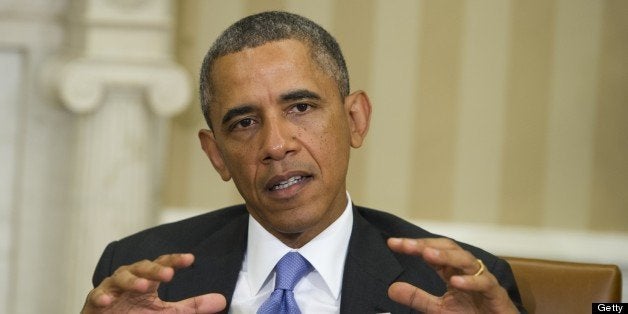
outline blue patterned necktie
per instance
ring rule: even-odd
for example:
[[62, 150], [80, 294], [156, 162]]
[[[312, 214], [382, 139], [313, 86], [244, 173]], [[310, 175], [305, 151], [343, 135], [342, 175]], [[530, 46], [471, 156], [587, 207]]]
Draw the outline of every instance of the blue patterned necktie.
[[313, 270], [312, 265], [302, 256], [296, 252], [289, 252], [280, 259], [276, 266], [275, 289], [267, 300], [258, 309], [257, 314], [275, 314], [279, 313], [284, 314], [299, 314], [301, 313], [295, 300], [293, 290], [299, 280]]

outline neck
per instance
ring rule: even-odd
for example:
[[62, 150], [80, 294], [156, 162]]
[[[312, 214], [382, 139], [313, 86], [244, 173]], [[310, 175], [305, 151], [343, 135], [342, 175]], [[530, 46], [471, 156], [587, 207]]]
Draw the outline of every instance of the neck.
[[[322, 211], [322, 216], [315, 218], [313, 223], [304, 225], [301, 230], [291, 230], [287, 231], [277, 226], [272, 225], [257, 215], [255, 212], [249, 211], [253, 217], [255, 219], [271, 234], [287, 246], [294, 249], [301, 248], [325, 230], [341, 216], [346, 208], [348, 203], [348, 199], [345, 191], [340, 196], [335, 199], [326, 210]], [[292, 225], [288, 227], [295, 227]], [[296, 221], [298, 219], [292, 219]]]

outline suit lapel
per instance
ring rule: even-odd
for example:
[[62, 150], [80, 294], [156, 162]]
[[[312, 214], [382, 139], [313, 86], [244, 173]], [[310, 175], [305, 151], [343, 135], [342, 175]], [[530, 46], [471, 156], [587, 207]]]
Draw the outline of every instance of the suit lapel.
[[388, 298], [387, 293], [389, 285], [397, 279], [403, 272], [403, 268], [387, 246], [385, 237], [354, 209], [354, 223], [347, 256], [343, 278], [341, 301], [341, 313], [365, 313], [388, 312], [401, 313], [410, 311], [406, 308], [401, 306]]
[[[390, 284], [396, 280], [402, 279], [409, 282], [416, 282], [416, 278], [410, 278], [415, 272], [406, 272], [395, 256], [388, 248], [385, 241], [387, 237], [364, 218], [354, 205], [354, 222], [344, 270], [340, 313], [374, 313], [381, 312], [410, 313], [409, 309], [398, 304], [388, 298], [387, 291]], [[223, 294], [230, 304], [242, 264], [247, 245], [248, 223], [248, 214], [244, 208], [242, 215], [226, 220], [223, 228], [202, 241], [192, 252], [196, 258], [193, 266], [177, 271], [171, 282], [160, 287], [160, 295], [166, 300], [179, 300], [208, 293], [215, 292]]]
[[248, 214], [244, 214], [231, 221], [225, 222], [225, 226], [200, 243], [192, 252], [195, 256], [195, 263], [190, 267], [179, 271], [173, 280], [168, 286], [166, 293], [170, 299], [183, 299], [212, 292], [222, 293], [230, 303], [242, 264], [247, 244], [248, 222]]

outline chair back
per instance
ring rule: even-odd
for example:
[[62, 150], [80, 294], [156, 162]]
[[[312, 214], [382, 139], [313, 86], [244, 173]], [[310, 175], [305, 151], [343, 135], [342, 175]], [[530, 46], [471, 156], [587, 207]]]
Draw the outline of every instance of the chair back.
[[591, 313], [591, 304], [603, 302], [621, 302], [621, 272], [616, 265], [580, 263], [512, 257], [502, 257], [510, 264], [519, 288], [524, 306], [531, 313]]

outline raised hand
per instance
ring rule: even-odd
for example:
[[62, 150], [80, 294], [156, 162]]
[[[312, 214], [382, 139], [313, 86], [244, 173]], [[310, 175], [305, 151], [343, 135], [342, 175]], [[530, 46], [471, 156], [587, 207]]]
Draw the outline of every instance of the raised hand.
[[86, 302], [81, 313], [210, 313], [218, 313], [226, 308], [226, 298], [220, 294], [213, 293], [194, 297], [177, 302], [166, 302], [158, 298], [157, 291], [160, 283], [169, 281], [173, 278], [175, 270], [191, 266], [195, 257], [191, 254], [170, 254], [161, 256], [153, 261], [143, 260], [136, 263], [118, 268], [113, 275], [103, 280], [99, 286], [95, 288], [88, 294]]
[[436, 270], [439, 275], [447, 285], [448, 291], [442, 296], [434, 296], [410, 284], [402, 282], [395, 282], [389, 287], [388, 294], [391, 299], [419, 311], [426, 313], [520, 313], [510, 299], [506, 291], [489, 271], [485, 269], [483, 263], [475, 258], [470, 252], [464, 250], [453, 241], [445, 238], [431, 239], [412, 239], [390, 238], [387, 245], [395, 252], [421, 257]]

